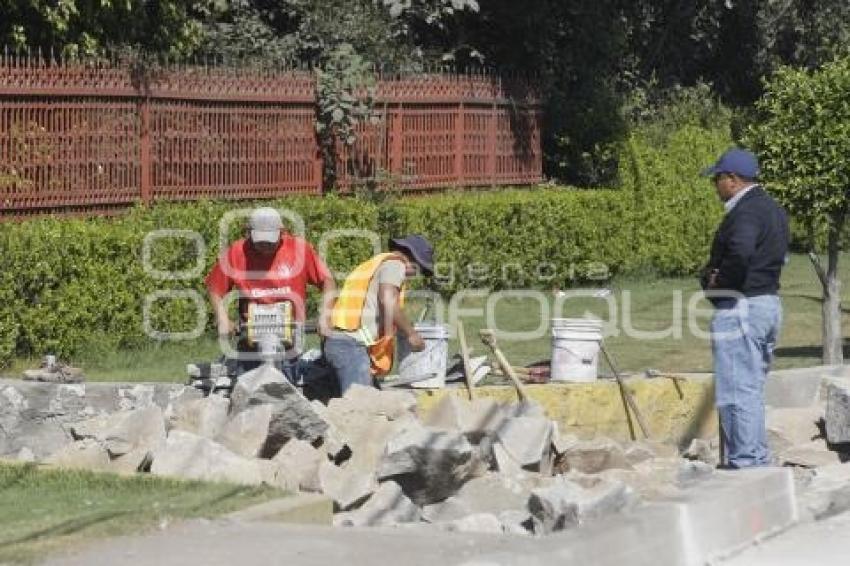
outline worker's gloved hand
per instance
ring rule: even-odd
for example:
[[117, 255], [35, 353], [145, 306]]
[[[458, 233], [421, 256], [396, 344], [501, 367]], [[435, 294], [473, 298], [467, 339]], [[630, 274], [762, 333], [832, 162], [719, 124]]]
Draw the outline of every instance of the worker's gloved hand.
[[414, 330], [410, 335], [407, 336], [407, 340], [410, 347], [411, 351], [416, 352], [420, 352], [425, 350], [426, 345], [424, 341], [420, 335]]

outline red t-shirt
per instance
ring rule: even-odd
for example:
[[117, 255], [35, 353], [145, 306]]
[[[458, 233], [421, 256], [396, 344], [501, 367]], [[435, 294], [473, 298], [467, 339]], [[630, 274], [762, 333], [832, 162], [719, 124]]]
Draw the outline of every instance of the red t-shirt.
[[275, 254], [267, 257], [258, 254], [246, 239], [238, 240], [222, 253], [205, 280], [206, 285], [211, 294], [222, 297], [234, 288], [239, 292], [239, 314], [245, 317], [248, 303], [271, 304], [289, 300], [293, 303], [295, 320], [302, 321], [306, 319], [306, 301], [307, 283], [318, 286], [331, 276], [327, 267], [312, 247], [306, 240], [290, 235], [282, 235], [281, 242]]

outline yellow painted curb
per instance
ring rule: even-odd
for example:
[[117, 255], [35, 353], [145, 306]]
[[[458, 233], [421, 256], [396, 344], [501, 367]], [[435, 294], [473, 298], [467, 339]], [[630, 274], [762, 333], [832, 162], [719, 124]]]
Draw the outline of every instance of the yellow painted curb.
[[[714, 406], [713, 383], [712, 377], [690, 377], [678, 381], [679, 388], [670, 378], [634, 378], [625, 380], [626, 385], [632, 393], [649, 429], [650, 437], [654, 440], [686, 445], [694, 437], [709, 437], [717, 434], [717, 420]], [[635, 419], [627, 417], [624, 402], [617, 384], [614, 380], [601, 380], [593, 383], [551, 383], [526, 386], [530, 397], [542, 406], [550, 419], [557, 421], [561, 432], [585, 438], [601, 435], [624, 441], [632, 439], [632, 429], [636, 438], [641, 439], [642, 435]], [[467, 398], [466, 387], [453, 387], [441, 389], [414, 390], [417, 397], [419, 413], [424, 418], [447, 394]], [[517, 402], [516, 390], [510, 386], [476, 386], [476, 396], [492, 398], [504, 402]]]

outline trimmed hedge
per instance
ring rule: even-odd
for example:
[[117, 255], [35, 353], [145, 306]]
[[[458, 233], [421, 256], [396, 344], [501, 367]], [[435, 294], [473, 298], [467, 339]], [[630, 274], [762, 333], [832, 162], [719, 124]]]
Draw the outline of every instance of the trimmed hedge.
[[[622, 188], [615, 190], [542, 189], [458, 194], [388, 200], [380, 204], [365, 199], [333, 197], [294, 197], [263, 204], [292, 210], [304, 218], [307, 236], [315, 245], [329, 229], [375, 230], [384, 244], [388, 236], [416, 232], [428, 237], [437, 245], [439, 288], [447, 294], [468, 287], [497, 289], [564, 287], [617, 274], [649, 270], [666, 275], [693, 273], [705, 260], [709, 239], [721, 210], [712, 189], [695, 174], [728, 145], [728, 133], [684, 126], [662, 143], [633, 135], [627, 144], [621, 172]], [[133, 347], [151, 340], [144, 331], [144, 299], [159, 290], [195, 290], [206, 298], [202, 279], [219, 253], [219, 222], [227, 211], [251, 207], [254, 203], [198, 202], [134, 209], [123, 217], [112, 219], [37, 219], [22, 223], [0, 223], [0, 366], [16, 355], [40, 355], [49, 351], [68, 358], [85, 351]], [[200, 235], [206, 246], [200, 274], [188, 279], [162, 280], [145, 271], [142, 259], [145, 236], [156, 229], [190, 230]], [[186, 271], [196, 265], [195, 243], [185, 238], [159, 239], [151, 248], [150, 264], [159, 271]], [[151, 310], [151, 327], [163, 331], [186, 331], [195, 327], [196, 311], [191, 299], [158, 300]], [[343, 235], [332, 240], [325, 259], [334, 271], [347, 271], [371, 254], [371, 245], [365, 238]], [[228, 242], [240, 236], [241, 222], [230, 223]]]
[[382, 210], [382, 225], [389, 234], [422, 233], [436, 243], [438, 259], [437, 272], [440, 289], [450, 293], [467, 287], [498, 289], [532, 287], [566, 287], [595, 278], [607, 279], [609, 275], [622, 271], [631, 254], [629, 197], [625, 192], [612, 190], [545, 189], [533, 191], [467, 194], [403, 201]]
[[649, 266], [661, 274], [693, 273], [707, 260], [703, 250], [707, 250], [723, 211], [714, 188], [708, 180], [698, 176], [700, 171], [716, 160], [717, 156], [731, 145], [729, 130], [723, 129], [708, 129], [691, 125], [687, 125], [670, 132], [662, 144], [640, 133], [633, 134], [627, 141], [624, 159], [621, 160], [620, 173], [622, 189], [632, 195], [633, 248], [631, 259], [638, 264], [627, 265], [631, 269]]
[[[25, 222], [0, 224], [0, 366], [13, 355], [39, 355], [49, 351], [68, 358], [79, 353], [137, 346], [149, 340], [144, 328], [144, 299], [159, 290], [196, 290], [206, 299], [203, 277], [217, 258], [219, 221], [226, 212], [252, 205], [218, 202], [199, 202], [188, 204], [165, 204], [145, 209], [139, 208], [118, 219], [66, 219], [44, 218]], [[189, 230], [200, 234], [206, 246], [201, 274], [186, 280], [162, 280], [145, 271], [143, 259], [145, 235], [159, 229]], [[263, 204], [288, 208], [301, 214], [312, 233], [319, 234], [330, 226], [372, 229], [377, 223], [377, 208], [369, 203], [335, 198], [320, 199], [301, 197]], [[151, 247], [150, 266], [164, 272], [186, 271], [196, 264], [195, 244], [187, 238], [157, 239]], [[171, 332], [189, 331], [196, 325], [195, 303], [189, 299], [158, 300], [152, 304], [150, 322], [153, 329]], [[360, 257], [368, 256], [371, 248], [365, 240], [335, 240], [329, 250], [328, 261], [340, 268], [352, 267]], [[240, 237], [242, 221], [231, 222], [228, 240]]]

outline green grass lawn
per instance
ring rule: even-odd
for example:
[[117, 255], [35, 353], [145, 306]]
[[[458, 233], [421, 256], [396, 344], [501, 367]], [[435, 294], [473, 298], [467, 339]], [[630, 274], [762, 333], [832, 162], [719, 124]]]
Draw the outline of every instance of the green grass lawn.
[[[708, 339], [694, 334], [689, 327], [688, 299], [699, 290], [695, 278], [642, 279], [638, 278], [619, 278], [609, 285], [619, 334], [605, 339], [609, 350], [623, 371], [639, 372], [649, 367], [669, 371], [711, 371], [711, 360]], [[785, 315], [775, 366], [782, 368], [820, 364], [821, 322], [820, 287], [807, 257], [795, 254], [783, 274], [782, 291]], [[217, 341], [211, 335], [194, 341], [167, 343], [141, 350], [114, 352], [103, 357], [78, 360], [91, 381], [184, 381], [186, 362], [215, 359], [219, 354]], [[504, 331], [532, 330], [541, 324], [541, 306], [536, 299], [504, 298], [494, 308], [496, 325]], [[532, 340], [499, 339], [507, 357], [516, 365], [550, 358], [550, 339], [547, 334]], [[591, 298], [573, 298], [564, 302], [560, 316], [573, 317], [589, 312], [609, 321], [609, 303]], [[468, 341], [478, 355], [486, 352], [478, 338], [478, 330], [488, 325], [484, 316], [463, 316]], [[625, 330], [627, 321], [634, 330], [661, 331], [670, 327], [681, 328], [681, 334], [659, 339], [638, 338]], [[711, 309], [707, 302], [701, 300], [696, 307], [703, 312], [693, 320], [703, 332], [707, 332]], [[845, 304], [850, 298], [850, 254], [845, 254], [841, 259], [841, 275], [846, 284], [844, 290]], [[19, 375], [21, 370], [34, 365], [34, 360], [19, 360], [3, 374]], [[482, 309], [487, 299], [469, 299], [460, 303], [464, 309]], [[850, 309], [844, 308], [844, 336], [850, 335]], [[414, 299], [409, 302], [409, 314], [420, 313], [423, 304]], [[541, 295], [552, 313], [555, 298], [552, 292]], [[682, 306], [680, 314], [673, 310], [680, 294]], [[456, 351], [457, 343], [453, 340], [449, 350]]]
[[[688, 315], [688, 302], [699, 290], [698, 282], [691, 278], [670, 279], [622, 279], [613, 281], [609, 286], [612, 292], [610, 301], [594, 298], [574, 297], [563, 301], [561, 312], [552, 316], [579, 317], [588, 312], [609, 322], [614, 315], [617, 323], [612, 325], [619, 334], [605, 338], [606, 346], [620, 368], [625, 371], [638, 372], [651, 368], [668, 371], [687, 372], [711, 371], [711, 351], [707, 333], [712, 310], [710, 304], [702, 298], [695, 306], [693, 318]], [[821, 293], [819, 283], [807, 257], [803, 255], [794, 255], [783, 273], [781, 292], [784, 310], [784, 323], [776, 354], [775, 368], [801, 367], [821, 364]], [[497, 326], [505, 330], [530, 330], [539, 326], [542, 308], [536, 299], [504, 299], [495, 310]], [[535, 340], [499, 340], [506, 355], [516, 366], [550, 358], [551, 342], [548, 338]], [[478, 330], [486, 324], [482, 317], [464, 318], [467, 338], [477, 353], [482, 354], [486, 351], [478, 339]], [[661, 331], [680, 328], [682, 334], [659, 338], [640, 337], [626, 331], [627, 327], [643, 331]], [[842, 279], [848, 282], [842, 295], [846, 305], [850, 300], [850, 254], [845, 254], [840, 263]], [[850, 310], [846, 306], [843, 310], [843, 334], [850, 337]], [[690, 330], [689, 317], [693, 319], [702, 336]], [[549, 312], [553, 311], [554, 297], [548, 296]], [[464, 307], [481, 306], [484, 301], [471, 302]], [[677, 303], [682, 305], [681, 314], [673, 311]], [[845, 346], [845, 357], [850, 356], [850, 347]]]
[[281, 496], [284, 492], [266, 487], [252, 487], [174, 480], [150, 476], [121, 477], [111, 474], [38, 468], [34, 465], [0, 463], [0, 563], [30, 563], [58, 549], [80, 544], [93, 538], [136, 533], [155, 528], [174, 520], [198, 517], [212, 517]]

